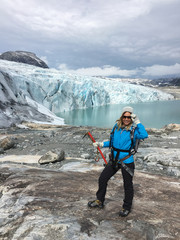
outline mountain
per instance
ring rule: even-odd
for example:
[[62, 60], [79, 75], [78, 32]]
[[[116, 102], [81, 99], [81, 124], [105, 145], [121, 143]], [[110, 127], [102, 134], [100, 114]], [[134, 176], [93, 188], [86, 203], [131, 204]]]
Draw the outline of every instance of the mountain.
[[149, 87], [176, 87], [180, 86], [180, 76], [174, 76], [172, 77], [166, 77], [154, 79], [149, 79], [133, 78], [135, 79], [127, 78], [113, 78], [116, 79], [118, 81], [125, 83], [128, 83], [138, 85]]
[[76, 109], [99, 106], [111, 104], [144, 102], [173, 99], [172, 95], [165, 93], [153, 88], [130, 84], [111, 79], [103, 79], [99, 78], [68, 74], [54, 69], [46, 69], [26, 64], [0, 60], [0, 109], [1, 113], [0, 126], [9, 125], [23, 121], [32, 121], [51, 122], [56, 120], [62, 124], [64, 120], [55, 118], [54, 113]]
[[150, 81], [152, 85], [161, 87], [170, 86], [176, 86], [174, 87], [179, 86], [180, 86], [180, 77], [172, 77], [174, 78], [170, 77], [172, 78], [163, 78], [152, 80]]
[[16, 62], [24, 63], [27, 64], [37, 66], [37, 67], [48, 68], [47, 64], [36, 56], [35, 54], [30, 52], [24, 51], [9, 51], [0, 55], [0, 59], [5, 60]]

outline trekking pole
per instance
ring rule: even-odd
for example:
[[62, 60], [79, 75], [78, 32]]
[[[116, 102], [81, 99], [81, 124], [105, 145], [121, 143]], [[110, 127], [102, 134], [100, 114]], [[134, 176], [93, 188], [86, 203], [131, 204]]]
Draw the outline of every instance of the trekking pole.
[[[93, 137], [90, 132], [87, 132], [83, 137], [83, 138], [87, 135], [91, 138], [92, 142], [96, 142], [94, 138]], [[107, 165], [107, 162], [99, 146], [97, 148], [101, 155], [106, 165]]]

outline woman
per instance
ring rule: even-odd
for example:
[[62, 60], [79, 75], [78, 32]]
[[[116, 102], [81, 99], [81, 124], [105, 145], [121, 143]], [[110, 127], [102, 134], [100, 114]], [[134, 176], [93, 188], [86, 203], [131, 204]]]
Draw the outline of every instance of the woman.
[[[97, 193], [96, 192], [97, 199], [88, 203], [88, 206], [92, 208], [98, 207], [99, 209], [104, 207], [105, 196], [108, 182], [111, 177], [121, 168], [123, 178], [124, 186], [124, 200], [122, 208], [119, 215], [123, 217], [127, 216], [131, 210], [134, 192], [133, 189], [133, 175], [135, 167], [134, 160], [131, 150], [137, 139], [144, 139], [148, 137], [148, 135], [144, 127], [140, 122], [137, 116], [133, 112], [133, 108], [128, 106], [123, 109], [122, 114], [120, 118], [117, 122], [112, 130], [111, 134], [110, 141], [102, 142], [95, 142], [93, 145], [96, 147], [111, 147], [112, 151], [111, 152], [111, 159], [106, 166], [102, 172], [99, 178], [99, 187]], [[131, 135], [133, 131], [133, 136]]]

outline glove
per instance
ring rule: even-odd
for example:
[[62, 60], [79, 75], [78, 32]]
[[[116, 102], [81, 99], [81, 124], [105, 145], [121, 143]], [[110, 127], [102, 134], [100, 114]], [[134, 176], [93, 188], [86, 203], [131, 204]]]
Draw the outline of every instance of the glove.
[[94, 142], [93, 145], [95, 148], [99, 147], [103, 147], [104, 145], [104, 143], [102, 142]]
[[140, 121], [138, 117], [134, 114], [131, 114], [131, 118], [134, 124], [135, 122], [136, 126], [139, 122], [140, 124]]

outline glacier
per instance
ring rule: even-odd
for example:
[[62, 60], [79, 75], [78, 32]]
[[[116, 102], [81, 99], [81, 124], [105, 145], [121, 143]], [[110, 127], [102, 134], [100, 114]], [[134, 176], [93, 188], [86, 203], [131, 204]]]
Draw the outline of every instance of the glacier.
[[[124, 104], [143, 102], [167, 100], [171, 100], [175, 98], [170, 94], [166, 93], [153, 88], [121, 82], [114, 79], [106, 79], [98, 77], [92, 77], [80, 75], [70, 74], [54, 69], [45, 69], [26, 64], [8, 61], [4, 60], [0, 60], [0, 72], [9, 80], [9, 86], [5, 81], [1, 82], [0, 95], [0, 101], [5, 103], [9, 97], [10, 98], [17, 103], [26, 104], [39, 110], [42, 110], [41, 106], [54, 113], [66, 111], [70, 111], [74, 109], [79, 109], [100, 106], [110, 104], [117, 104], [121, 103]], [[3, 90], [6, 84], [6, 91]]]

